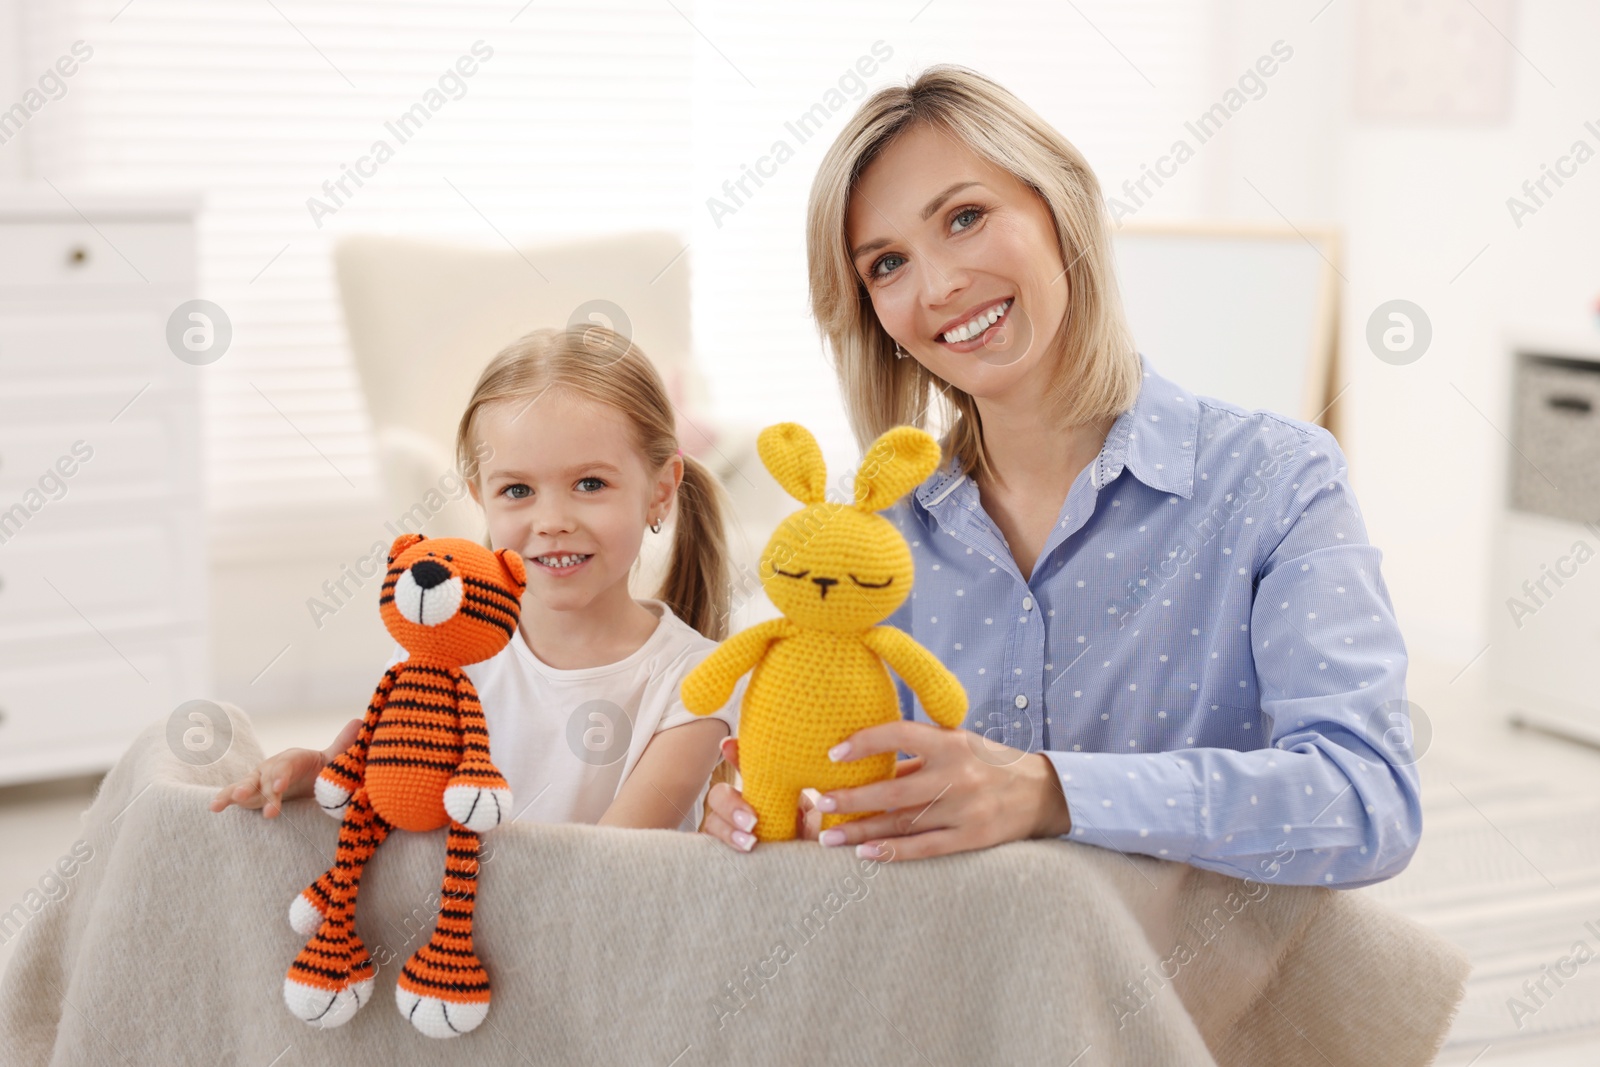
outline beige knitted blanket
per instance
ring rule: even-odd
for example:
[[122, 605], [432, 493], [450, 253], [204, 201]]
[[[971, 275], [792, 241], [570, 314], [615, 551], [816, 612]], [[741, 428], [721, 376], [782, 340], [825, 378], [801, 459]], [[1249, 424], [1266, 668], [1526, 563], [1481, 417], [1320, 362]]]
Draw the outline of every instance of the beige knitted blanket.
[[443, 870], [444, 832], [391, 834], [365, 871], [356, 927], [380, 965], [372, 999], [342, 1028], [320, 1032], [291, 1016], [282, 998], [284, 972], [304, 942], [288, 924], [289, 901], [331, 862], [338, 826], [304, 799], [271, 822], [236, 808], [217, 816], [206, 808], [214, 791], [261, 758], [247, 716], [227, 705], [234, 731], [228, 754], [207, 766], [189, 766], [169, 749], [165, 723], [150, 725], [108, 775], [63, 857], [73, 857], [60, 900], [25, 902], [11, 964], [0, 978], [0, 1064], [392, 1064], [883, 1065], [1420, 1065], [1430, 1063], [1460, 999], [1468, 965], [1457, 948], [1358, 893], [1240, 881], [1182, 865], [1061, 841], [1032, 841], [930, 860], [875, 864], [810, 842], [768, 843], [743, 856], [702, 835], [570, 825], [508, 824], [484, 838], [475, 944], [492, 980], [493, 1002], [485, 1023], [463, 1037], [439, 1041], [416, 1032], [394, 1006], [395, 972], [430, 933]]

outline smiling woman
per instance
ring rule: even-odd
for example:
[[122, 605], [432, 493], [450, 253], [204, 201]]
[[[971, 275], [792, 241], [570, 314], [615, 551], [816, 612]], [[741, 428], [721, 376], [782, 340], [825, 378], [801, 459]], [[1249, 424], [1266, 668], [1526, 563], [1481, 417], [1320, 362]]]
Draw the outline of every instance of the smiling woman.
[[[942, 729], [901, 680], [901, 720], [840, 737], [835, 760], [908, 752], [896, 779], [820, 795], [821, 812], [883, 812], [824, 830], [820, 842], [903, 859], [974, 849], [1021, 838], [1056, 836], [1251, 878], [1352, 887], [1391, 877], [1407, 866], [1420, 834], [1419, 782], [1407, 724], [1404, 644], [1335, 439], [1320, 426], [1194, 394], [1160, 375], [1130, 339], [1118, 294], [1100, 185], [1080, 152], [1025, 104], [982, 75], [947, 65], [869, 97], [827, 152], [813, 185], [806, 223], [813, 313], [830, 345], [852, 427], [862, 449], [894, 425], [926, 426], [933, 410], [946, 428], [936, 473], [888, 513], [912, 547], [915, 588], [888, 622], [934, 653], [962, 681], [971, 709], [963, 730]], [[731, 786], [713, 787], [708, 829], [729, 840], [749, 809]]]

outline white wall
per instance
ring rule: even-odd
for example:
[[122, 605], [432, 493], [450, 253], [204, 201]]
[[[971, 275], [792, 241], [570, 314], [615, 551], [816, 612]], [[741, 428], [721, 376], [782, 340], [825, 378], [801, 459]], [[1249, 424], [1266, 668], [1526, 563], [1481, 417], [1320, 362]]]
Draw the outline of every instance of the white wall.
[[[1600, 72], [1592, 58], [1600, 33], [1600, 7], [1587, 0], [1542, 0], [1520, 4], [1514, 24], [1500, 27], [1511, 39], [1511, 108], [1505, 122], [1482, 124], [1362, 121], [1353, 114], [1351, 83], [1359, 2], [1336, 0], [1310, 22], [1325, 0], [1280, 5], [1248, 0], [1222, 0], [1219, 17], [1231, 25], [1229, 71], [1277, 36], [1292, 41], [1297, 54], [1267, 98], [1231, 130], [1229, 174], [1211, 204], [1220, 216], [1282, 220], [1243, 179], [1247, 178], [1291, 219], [1333, 219], [1346, 237], [1342, 322], [1347, 452], [1372, 541], [1384, 550], [1384, 572], [1412, 652], [1464, 667], [1487, 645], [1490, 602], [1508, 594], [1487, 589], [1491, 532], [1511, 430], [1505, 339], [1525, 332], [1574, 333], [1600, 340], [1592, 308], [1600, 287], [1600, 158], [1590, 162], [1518, 229], [1505, 202], [1581, 137], [1600, 149], [1600, 137], [1582, 128], [1587, 119], [1600, 126]], [[1414, 301], [1428, 314], [1435, 334], [1429, 351], [1413, 365], [1393, 366], [1373, 357], [1364, 341], [1367, 318], [1376, 306], [1395, 297]]]
[[[1508, 429], [1502, 335], [1532, 325], [1594, 331], [1589, 306], [1600, 287], [1595, 252], [1600, 217], [1600, 161], [1592, 162], [1519, 230], [1510, 222], [1504, 200], [1600, 119], [1600, 78], [1586, 50], [1600, 37], [1600, 9], [1579, 0], [1525, 3], [1507, 33], [1514, 41], [1511, 117], [1489, 126], [1356, 121], [1350, 103], [1353, 31], [1362, 0], [1223, 0], [1175, 5], [1085, 0], [1075, 6], [1006, 2], [989, 8], [994, 26], [978, 27], [968, 6], [817, 4], [780, 34], [729, 0], [680, 6], [693, 23], [675, 30], [693, 47], [693, 66], [675, 86], [696, 156], [667, 175], [646, 173], [653, 205], [682, 200], [681, 229], [690, 238], [695, 344], [720, 406], [754, 423], [792, 417], [815, 427], [835, 464], [852, 457], [838, 396], [805, 302], [803, 202], [818, 160], [855, 99], [736, 215], [715, 226], [704, 201], [785, 133], [784, 123], [816, 102], [879, 39], [894, 50], [870, 83], [881, 86], [939, 60], [966, 63], [1003, 81], [1083, 149], [1109, 193], [1133, 177], [1281, 38], [1295, 54], [1139, 217], [1330, 221], [1344, 228], [1343, 340], [1347, 450], [1372, 537], [1385, 552], [1385, 574], [1413, 651], [1465, 665], [1487, 641], [1489, 533]], [[364, 700], [383, 638], [369, 612], [344, 612], [321, 631], [310, 632], [304, 600], [371, 540], [364, 524], [336, 543], [269, 554], [222, 552], [214, 585], [221, 695], [261, 708]], [[1377, 361], [1362, 342], [1369, 311], [1393, 296], [1418, 302], [1433, 319], [1434, 346], [1420, 362], [1400, 368]], [[21, 52], [31, 37], [52, 48], [72, 10], [0, 0], [0, 98], [10, 100], [32, 67]], [[496, 188], [494, 213], [518, 240], [534, 239], [549, 217], [538, 170], [525, 185]], [[160, 28], [134, 7], [113, 26], [98, 23], [106, 58], [90, 74], [115, 81], [117, 50]], [[99, 157], [63, 126], [40, 127], [59, 167], [94, 166]], [[21, 139], [0, 152], [0, 180], [30, 176]], [[502, 71], [536, 26], [508, 29]], [[277, 246], [274, 234], [249, 262], [247, 279]], [[377, 210], [387, 193], [368, 193], [360, 208]], [[549, 166], [583, 165], [555, 152]], [[260, 673], [287, 643], [291, 652]], [[629, 225], [635, 214], [596, 227]]]
[[[23, 83], [20, 8], [19, 0], [0, 0], [0, 98], [7, 106], [18, 97]], [[0, 151], [0, 182], [9, 182], [21, 180], [25, 172], [24, 144], [11, 144], [6, 151]]]

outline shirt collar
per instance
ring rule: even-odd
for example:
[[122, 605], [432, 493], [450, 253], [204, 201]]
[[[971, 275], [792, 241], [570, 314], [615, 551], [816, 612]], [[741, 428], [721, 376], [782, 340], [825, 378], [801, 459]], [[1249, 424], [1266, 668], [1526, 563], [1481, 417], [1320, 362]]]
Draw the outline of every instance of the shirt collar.
[[1144, 379], [1134, 407], [1116, 418], [1091, 474], [1097, 489], [1111, 483], [1125, 467], [1149, 487], [1188, 499], [1193, 496], [1200, 406], [1192, 393], [1156, 372], [1149, 358], [1140, 353]]
[[[1150, 360], [1140, 352], [1143, 379], [1134, 406], [1116, 418], [1090, 471], [1096, 490], [1110, 484], [1125, 468], [1151, 488], [1190, 499], [1193, 494], [1200, 406], [1192, 393], [1156, 372]], [[959, 458], [953, 457], [915, 490], [914, 497], [926, 511], [961, 486], [972, 484], [959, 470]], [[940, 443], [947, 449], [948, 434]]]

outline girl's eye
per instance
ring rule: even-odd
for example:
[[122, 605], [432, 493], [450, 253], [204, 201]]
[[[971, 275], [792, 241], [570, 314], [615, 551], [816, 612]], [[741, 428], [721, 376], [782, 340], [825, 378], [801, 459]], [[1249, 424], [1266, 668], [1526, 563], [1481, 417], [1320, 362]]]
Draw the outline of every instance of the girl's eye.
[[604, 487], [606, 484], [603, 479], [594, 476], [591, 476], [580, 479], [580, 485], [586, 482], [593, 482], [598, 483], [599, 486]]
[[962, 209], [956, 214], [952, 220], [952, 224], [954, 229], [954, 222], [972, 215], [971, 221], [955, 230], [955, 232], [961, 232], [971, 227], [984, 213], [980, 208], [968, 206]]
[[870, 274], [875, 278], [887, 277], [887, 272], [880, 272], [880, 267], [886, 263], [893, 260], [898, 260], [903, 261], [904, 258], [898, 254], [892, 253], [879, 258], [870, 269]]
[[500, 495], [507, 496], [512, 499], [525, 499], [527, 495], [531, 493], [529, 487], [522, 483], [514, 483], [504, 487], [500, 491]]

